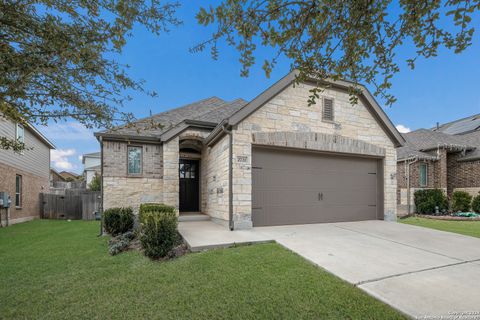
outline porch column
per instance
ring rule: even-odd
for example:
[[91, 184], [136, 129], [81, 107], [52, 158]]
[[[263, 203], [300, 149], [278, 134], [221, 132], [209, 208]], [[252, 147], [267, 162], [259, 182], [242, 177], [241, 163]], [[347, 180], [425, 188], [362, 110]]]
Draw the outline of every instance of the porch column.
[[177, 210], [178, 215], [179, 203], [179, 176], [178, 172], [179, 168], [179, 138], [177, 137], [163, 144], [163, 152], [164, 170], [163, 181], [164, 185], [163, 190], [163, 202], [168, 205], [174, 206]]

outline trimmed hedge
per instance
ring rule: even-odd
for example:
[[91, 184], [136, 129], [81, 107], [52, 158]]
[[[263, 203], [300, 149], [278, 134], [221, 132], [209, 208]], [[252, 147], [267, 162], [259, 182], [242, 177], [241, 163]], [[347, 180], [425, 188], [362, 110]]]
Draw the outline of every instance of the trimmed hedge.
[[155, 259], [164, 257], [168, 255], [178, 242], [178, 233], [177, 229], [178, 221], [175, 212], [147, 211], [142, 212], [142, 221], [140, 226], [141, 230], [140, 235], [140, 241], [144, 249], [145, 256]]
[[112, 234], [110, 235], [115, 236], [132, 230], [134, 226], [134, 218], [133, 211], [131, 207], [122, 208], [116, 207], [105, 210], [103, 214], [104, 223], [104, 227], [107, 233]]
[[143, 223], [144, 219], [143, 216], [145, 212], [163, 212], [176, 214], [176, 209], [172, 206], [160, 203], [145, 203], [140, 205], [139, 212], [139, 223]]
[[474, 197], [472, 203], [472, 210], [476, 212], [476, 213], [480, 213], [480, 195], [478, 195]]
[[472, 200], [472, 196], [468, 193], [464, 191], [455, 191], [452, 196], [452, 210], [456, 212], [468, 212], [470, 209]]
[[440, 213], [448, 208], [448, 201], [446, 196], [442, 190], [438, 189], [425, 189], [423, 190], [417, 190], [414, 194], [414, 201], [416, 208], [417, 213], [424, 214], [435, 214], [435, 207], [438, 206]]

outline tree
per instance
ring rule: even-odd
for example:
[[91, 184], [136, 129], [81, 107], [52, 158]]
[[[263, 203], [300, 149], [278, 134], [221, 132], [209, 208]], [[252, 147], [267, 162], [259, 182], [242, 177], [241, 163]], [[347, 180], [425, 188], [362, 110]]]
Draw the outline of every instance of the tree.
[[92, 179], [88, 186], [88, 189], [91, 191], [100, 191], [101, 189], [101, 180], [99, 175], [97, 174], [95, 174], [95, 175]]
[[[298, 68], [300, 72], [297, 82], [309, 76], [318, 79], [346, 79], [356, 83], [367, 83], [375, 88], [374, 94], [381, 97], [388, 106], [395, 102], [395, 98], [390, 92], [392, 76], [400, 70], [399, 61], [395, 58], [400, 48], [410, 49], [406, 63], [413, 69], [418, 58], [428, 58], [436, 56], [440, 47], [445, 47], [459, 53], [463, 51], [471, 44], [474, 31], [472, 19], [480, 9], [480, 0], [424, 0], [403, 0], [398, 2], [389, 0], [368, 0], [346, 1], [316, 0], [224, 0], [215, 7], [201, 8], [197, 15], [198, 22], [206, 26], [211, 25], [216, 26], [212, 37], [192, 48], [194, 52], [210, 47], [213, 58], [217, 60], [219, 53], [216, 45], [223, 39], [240, 53], [241, 76], [247, 76], [251, 67], [256, 63], [255, 52], [259, 45], [274, 47], [274, 53], [263, 62], [263, 69], [268, 77], [281, 55], [292, 61], [292, 68]], [[315, 103], [315, 99], [323, 88], [320, 83], [312, 90], [309, 104]], [[352, 84], [351, 93], [352, 104], [357, 102], [358, 88]]]
[[[158, 34], [180, 23], [174, 15], [179, 3], [157, 0], [145, 1], [102, 0], [96, 1], [68, 0], [5, 0], [0, 2], [0, 116], [16, 122], [24, 123], [45, 124], [51, 120], [55, 121], [69, 117], [78, 121], [87, 127], [109, 127], [116, 121], [128, 121], [133, 118], [132, 114], [123, 112], [119, 109], [131, 98], [125, 93], [132, 89], [154, 94], [144, 89], [143, 82], [132, 79], [126, 73], [127, 66], [121, 64], [114, 59], [121, 52], [133, 27], [140, 24], [153, 33]], [[20, 149], [24, 147], [16, 141], [3, 136], [0, 140], [0, 149]]]

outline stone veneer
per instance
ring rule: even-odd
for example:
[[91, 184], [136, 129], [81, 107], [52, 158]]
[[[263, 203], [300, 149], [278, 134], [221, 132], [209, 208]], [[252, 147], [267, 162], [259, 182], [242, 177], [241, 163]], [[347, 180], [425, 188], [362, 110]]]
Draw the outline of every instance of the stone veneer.
[[[352, 106], [349, 101], [349, 96], [347, 92], [331, 89], [326, 89], [321, 96], [334, 99], [334, 122], [322, 121], [322, 99], [318, 99], [316, 105], [308, 106], [307, 102], [312, 86], [305, 84], [295, 85], [291, 85], [285, 89], [259, 109], [242, 121], [233, 131], [233, 189], [234, 223], [235, 229], [249, 228], [252, 226], [251, 211], [252, 174], [251, 170], [252, 146], [255, 142], [252, 134], [258, 132], [306, 132], [341, 136], [362, 141], [379, 147], [385, 150], [384, 173], [384, 212], [385, 220], [396, 220], [396, 154], [393, 143], [385, 132], [367, 109], [361, 99], [357, 105]], [[307, 149], [308, 141], [304, 141]]]
[[[164, 199], [163, 194], [164, 186], [163, 173], [163, 150], [161, 145], [142, 143], [132, 143], [103, 140], [103, 192], [104, 200], [103, 205], [105, 210], [112, 207], [132, 206], [137, 213], [140, 203], [153, 202], [163, 202]], [[127, 175], [127, 148], [129, 145], [142, 147], [142, 173], [139, 175]]]

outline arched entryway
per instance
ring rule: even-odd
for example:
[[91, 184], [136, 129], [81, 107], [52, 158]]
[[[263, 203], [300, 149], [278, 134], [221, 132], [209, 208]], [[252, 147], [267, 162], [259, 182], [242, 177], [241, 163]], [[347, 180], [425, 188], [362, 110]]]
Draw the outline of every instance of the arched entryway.
[[201, 211], [200, 202], [200, 167], [201, 155], [203, 144], [200, 139], [190, 138], [180, 140], [179, 147], [179, 209], [180, 213], [188, 213], [199, 212]]

